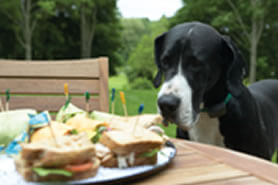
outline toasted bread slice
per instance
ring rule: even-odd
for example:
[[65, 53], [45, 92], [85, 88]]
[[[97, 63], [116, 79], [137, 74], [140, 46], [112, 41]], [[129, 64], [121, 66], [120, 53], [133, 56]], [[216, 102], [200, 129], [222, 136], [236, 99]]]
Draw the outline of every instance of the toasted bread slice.
[[122, 117], [124, 116], [119, 116], [103, 112], [95, 111], [92, 114], [92, 115], [94, 119], [106, 121], [112, 124], [113, 126], [113, 123], [117, 123], [116, 124], [120, 122], [127, 124], [131, 124], [132, 123], [137, 122], [138, 125], [140, 125], [145, 128], [148, 128], [153, 125], [161, 124], [163, 119], [161, 115], [157, 114], [145, 114], [134, 116]]
[[41, 167], [39, 166], [48, 167], [57, 167], [62, 166], [68, 164], [79, 164], [89, 160], [95, 156], [95, 149], [94, 145], [90, 141], [86, 133], [82, 133], [78, 135], [76, 135], [59, 137], [57, 141], [58, 141], [58, 147], [53, 140], [42, 140], [41, 142], [37, 142], [28, 144], [21, 144], [22, 150], [20, 155], [22, 160], [29, 162], [31, 161], [33, 167]]
[[163, 145], [163, 138], [156, 134], [146, 129], [144, 129], [139, 127], [135, 130], [134, 134], [131, 129], [129, 132], [126, 130], [114, 130], [108, 131], [103, 133], [100, 139], [100, 143], [101, 143], [109, 148], [110, 150], [119, 155], [124, 155], [128, 154], [132, 152], [137, 153], [141, 153], [145, 151], [149, 151], [150, 149], [159, 148]]

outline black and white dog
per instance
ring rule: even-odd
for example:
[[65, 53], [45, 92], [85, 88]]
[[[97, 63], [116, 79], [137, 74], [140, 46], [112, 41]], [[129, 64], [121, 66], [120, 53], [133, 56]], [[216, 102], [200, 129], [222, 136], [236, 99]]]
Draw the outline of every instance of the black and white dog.
[[246, 74], [247, 69], [239, 50], [229, 38], [220, 34], [214, 29], [208, 25], [196, 22], [191, 22], [178, 25], [155, 39], [155, 58], [158, 69], [158, 73], [154, 81], [155, 86], [158, 87], [161, 83], [163, 75], [165, 80], [158, 95], [158, 104], [159, 110], [166, 121], [175, 122], [178, 126], [177, 133], [177, 137], [226, 147], [258, 156], [269, 160], [278, 147], [278, 80], [266, 80], [255, 83], [246, 88], [243, 84], [242, 81]]

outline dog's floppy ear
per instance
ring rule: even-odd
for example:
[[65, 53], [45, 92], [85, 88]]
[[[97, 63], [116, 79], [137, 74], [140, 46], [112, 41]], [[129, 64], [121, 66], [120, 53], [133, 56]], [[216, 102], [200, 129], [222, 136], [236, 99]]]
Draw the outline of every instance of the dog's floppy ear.
[[242, 90], [241, 85], [242, 85], [242, 81], [247, 75], [247, 67], [246, 63], [243, 58], [241, 53], [237, 47], [230, 38], [231, 37], [226, 36], [222, 36], [223, 40], [223, 56], [225, 60], [226, 63], [227, 61], [227, 77], [226, 75], [227, 81], [227, 86], [228, 90], [232, 95], [236, 97], [240, 95]]
[[155, 78], [153, 82], [154, 85], [157, 89], [160, 85], [162, 80], [162, 76], [163, 74], [161, 68], [161, 64], [160, 57], [163, 50], [163, 48], [165, 37], [167, 33], [167, 32], [159, 36], [155, 39], [155, 46], [154, 50], [155, 54], [155, 62], [158, 68], [158, 73], [157, 73]]

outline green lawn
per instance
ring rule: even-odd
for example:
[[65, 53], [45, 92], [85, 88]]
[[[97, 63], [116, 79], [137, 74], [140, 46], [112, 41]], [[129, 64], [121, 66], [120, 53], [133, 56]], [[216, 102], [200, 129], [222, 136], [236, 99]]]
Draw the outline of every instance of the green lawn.
[[[138, 113], [138, 109], [140, 105], [140, 104], [144, 104], [144, 109], [143, 113], [157, 113], [157, 104], [156, 106], [157, 96], [158, 90], [154, 89], [155, 90], [141, 90], [129, 89], [128, 86], [128, 82], [125, 76], [124, 75], [120, 75], [118, 76], [109, 78], [109, 84], [110, 96], [111, 94], [111, 89], [114, 88], [116, 89], [115, 104], [115, 114], [120, 115], [124, 115], [124, 113], [122, 105], [120, 98], [119, 92], [122, 91], [125, 93], [126, 102], [129, 116], [130, 115], [135, 115]], [[170, 137], [175, 137], [175, 131], [176, 127], [175, 125], [171, 125], [167, 127], [168, 128], [163, 127], [167, 135], [172, 136]], [[111, 98], [110, 100], [110, 113], [111, 111]]]

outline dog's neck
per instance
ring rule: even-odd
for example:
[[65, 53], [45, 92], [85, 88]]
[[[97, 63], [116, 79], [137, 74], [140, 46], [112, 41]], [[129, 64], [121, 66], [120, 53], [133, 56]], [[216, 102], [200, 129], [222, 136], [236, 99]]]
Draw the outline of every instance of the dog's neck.
[[208, 112], [211, 117], [219, 117], [226, 113], [226, 105], [229, 101], [231, 99], [231, 95], [228, 91], [225, 84], [226, 83], [225, 78], [220, 78], [220, 79], [210, 90], [205, 93], [204, 98], [204, 108], [201, 110], [204, 112]]

